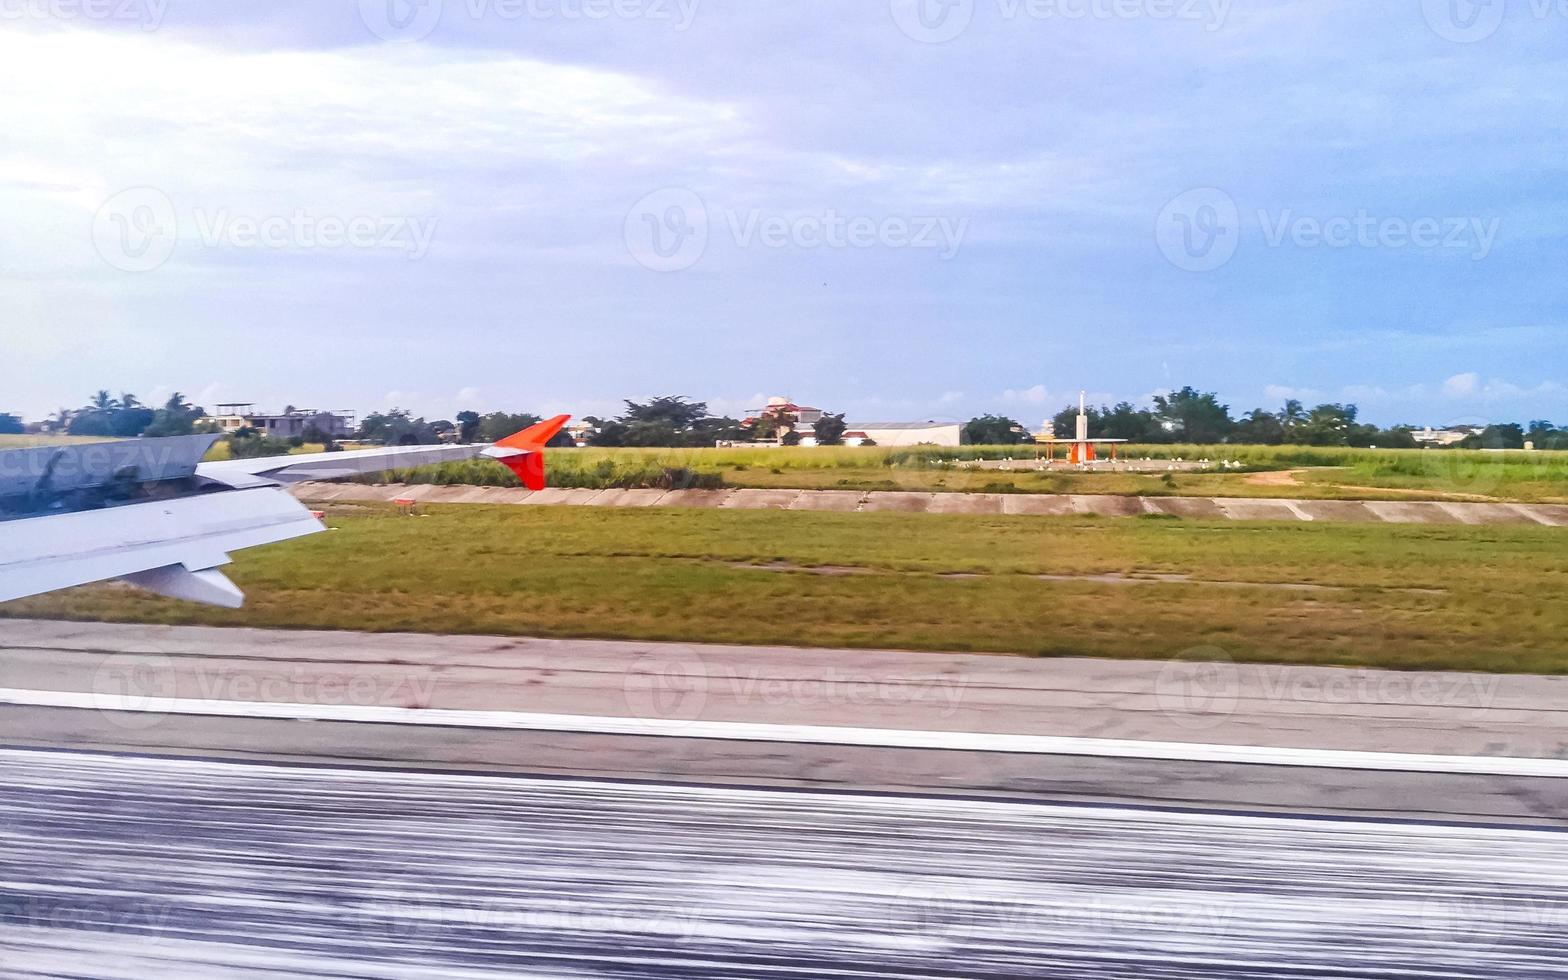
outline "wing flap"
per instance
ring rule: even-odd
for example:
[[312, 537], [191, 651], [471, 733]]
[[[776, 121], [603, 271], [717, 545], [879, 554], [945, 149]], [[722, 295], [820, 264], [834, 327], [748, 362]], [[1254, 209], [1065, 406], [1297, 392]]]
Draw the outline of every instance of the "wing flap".
[[229, 552], [308, 535], [325, 529], [308, 510], [288, 495], [268, 487], [10, 521], [0, 527], [0, 602], [80, 585], [176, 567], [199, 573], [227, 563]]

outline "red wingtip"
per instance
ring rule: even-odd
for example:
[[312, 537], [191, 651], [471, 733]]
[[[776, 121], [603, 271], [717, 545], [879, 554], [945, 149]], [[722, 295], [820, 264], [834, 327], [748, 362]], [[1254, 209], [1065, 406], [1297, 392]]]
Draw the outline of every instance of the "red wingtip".
[[544, 448], [546, 444], [558, 434], [571, 419], [571, 415], [561, 415], [532, 426], [497, 442], [497, 446], [508, 448], [526, 450], [539, 450]]
[[544, 451], [549, 441], [554, 438], [571, 419], [570, 415], [561, 415], [528, 428], [497, 442], [495, 446], [520, 451], [519, 455], [506, 456], [497, 460], [514, 472], [528, 489], [536, 491], [546, 489], [546, 475]]

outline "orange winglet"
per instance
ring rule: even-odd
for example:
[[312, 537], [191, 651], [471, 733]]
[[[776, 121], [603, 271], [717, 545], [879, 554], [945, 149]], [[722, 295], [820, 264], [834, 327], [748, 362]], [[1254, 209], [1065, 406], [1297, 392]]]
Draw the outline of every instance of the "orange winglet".
[[530, 451], [542, 450], [550, 440], [558, 434], [571, 419], [571, 415], [562, 415], [539, 423], [499, 441], [495, 444], [500, 447]]
[[487, 453], [514, 472], [528, 489], [537, 491], [546, 488], [546, 475], [544, 451], [547, 443], [557, 435], [570, 419], [570, 415], [561, 415], [528, 428], [497, 442]]

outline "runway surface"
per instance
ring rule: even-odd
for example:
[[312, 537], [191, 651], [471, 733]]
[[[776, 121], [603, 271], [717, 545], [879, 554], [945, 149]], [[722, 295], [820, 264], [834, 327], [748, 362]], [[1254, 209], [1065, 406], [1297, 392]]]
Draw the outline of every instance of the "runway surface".
[[0, 750], [0, 973], [7, 977], [178, 978], [316, 976], [380, 977], [1129, 978], [1451, 978], [1568, 976], [1568, 837], [1554, 832], [755, 791], [381, 771], [372, 772]]

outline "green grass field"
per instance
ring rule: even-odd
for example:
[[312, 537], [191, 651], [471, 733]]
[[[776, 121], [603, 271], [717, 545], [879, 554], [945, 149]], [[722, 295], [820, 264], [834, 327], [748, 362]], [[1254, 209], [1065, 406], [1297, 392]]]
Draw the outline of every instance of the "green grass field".
[[[553, 451], [550, 466], [551, 485], [566, 487], [722, 486], [768, 488], [1228, 496], [1324, 499], [1489, 499], [1530, 502], [1568, 502], [1568, 452], [1504, 453], [1468, 451], [1331, 449], [1304, 447], [1140, 446], [1123, 451], [1130, 458], [1230, 461], [1241, 468], [1176, 474], [1080, 473], [1064, 469], [1045, 473], [984, 470], [965, 465], [979, 459], [1034, 458], [1029, 447], [965, 447], [961, 449], [795, 448], [698, 449], [694, 450], [589, 449]], [[401, 471], [386, 478], [390, 482], [516, 486], [514, 476], [486, 460]]]
[[332, 532], [239, 555], [231, 573], [251, 597], [248, 609], [234, 612], [181, 604], [115, 586], [89, 588], [7, 604], [2, 615], [233, 625], [597, 637], [1155, 658], [1213, 646], [1235, 660], [1568, 674], [1568, 552], [1562, 530], [1535, 526], [1434, 526], [1204, 523], [1173, 520], [1034, 519], [777, 512], [451, 506], [411, 519], [384, 508], [347, 508], [331, 516]]
[[59, 435], [7, 435], [0, 435], [0, 450], [30, 448], [49, 445], [82, 444], [106, 441], [103, 438]]

